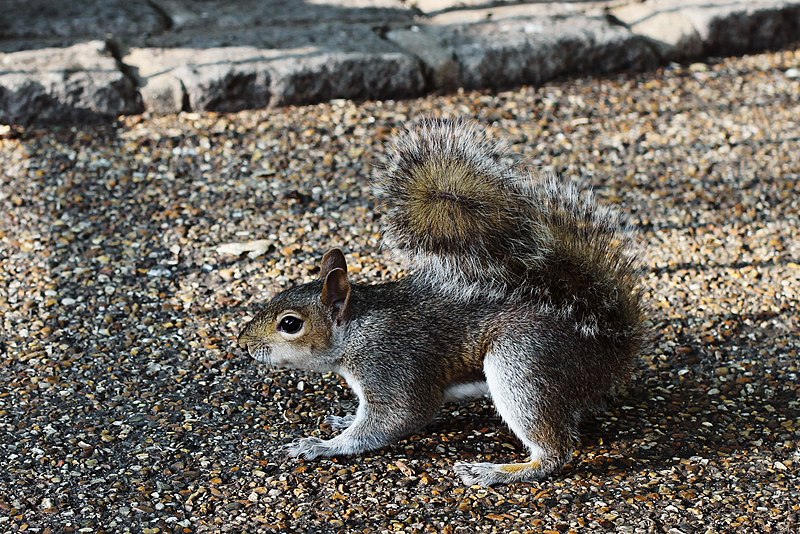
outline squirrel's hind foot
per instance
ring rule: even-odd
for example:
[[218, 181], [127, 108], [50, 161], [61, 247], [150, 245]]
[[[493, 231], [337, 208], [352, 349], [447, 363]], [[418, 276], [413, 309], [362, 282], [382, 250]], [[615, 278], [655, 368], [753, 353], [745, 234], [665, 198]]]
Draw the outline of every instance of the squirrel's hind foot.
[[457, 463], [454, 467], [455, 472], [459, 475], [464, 483], [468, 485], [490, 486], [500, 484], [507, 484], [517, 482], [529, 482], [541, 480], [551, 474], [553, 470], [544, 468], [540, 460], [531, 460], [524, 463], [497, 464], [485, 462], [477, 463]]

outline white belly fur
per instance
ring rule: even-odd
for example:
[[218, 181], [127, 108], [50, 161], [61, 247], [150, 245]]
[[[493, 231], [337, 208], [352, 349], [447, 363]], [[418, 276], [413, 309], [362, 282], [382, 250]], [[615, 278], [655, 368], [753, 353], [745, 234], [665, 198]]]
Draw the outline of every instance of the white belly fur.
[[486, 381], [475, 381], [477, 382], [472, 382], [456, 384], [449, 387], [444, 391], [444, 402], [450, 402], [462, 400], [478, 398], [484, 396], [488, 393], [488, 386]]

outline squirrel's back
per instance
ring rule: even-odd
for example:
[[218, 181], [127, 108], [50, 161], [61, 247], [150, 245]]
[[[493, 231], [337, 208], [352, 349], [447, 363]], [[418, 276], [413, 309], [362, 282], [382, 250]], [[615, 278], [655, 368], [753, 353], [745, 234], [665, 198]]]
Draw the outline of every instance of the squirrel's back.
[[553, 176], [539, 176], [509, 162], [504, 150], [475, 125], [463, 121], [427, 120], [397, 136], [376, 177], [376, 189], [386, 205], [384, 240], [388, 247], [405, 256], [430, 285], [468, 300], [477, 295], [506, 300], [529, 300], [557, 315], [573, 319], [580, 333], [618, 338], [623, 345], [639, 345], [644, 335], [638, 264], [629, 230], [616, 211], [596, 203], [590, 191], [581, 191], [572, 183]]

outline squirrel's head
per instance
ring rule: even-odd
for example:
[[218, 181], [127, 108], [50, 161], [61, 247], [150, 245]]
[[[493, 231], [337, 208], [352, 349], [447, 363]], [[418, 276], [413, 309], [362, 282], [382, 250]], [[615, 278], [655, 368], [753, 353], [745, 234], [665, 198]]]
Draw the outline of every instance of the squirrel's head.
[[325, 358], [335, 348], [338, 330], [349, 321], [351, 309], [350, 301], [351, 287], [347, 277], [347, 266], [343, 253], [338, 249], [331, 249], [322, 259], [319, 280], [288, 289], [275, 296], [243, 329], [238, 338], [238, 345], [259, 361], [282, 367], [325, 370], [329, 364]]

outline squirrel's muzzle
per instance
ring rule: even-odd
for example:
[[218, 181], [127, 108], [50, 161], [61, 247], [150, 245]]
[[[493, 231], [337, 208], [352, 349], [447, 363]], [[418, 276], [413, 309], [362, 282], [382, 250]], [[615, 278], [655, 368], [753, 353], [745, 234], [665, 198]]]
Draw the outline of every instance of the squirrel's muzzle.
[[264, 362], [269, 361], [271, 351], [269, 346], [251, 332], [251, 331], [247, 325], [237, 338], [237, 344], [239, 348], [246, 351], [254, 359]]
[[252, 347], [256, 344], [256, 340], [249, 330], [249, 323], [240, 333], [237, 339], [237, 344], [238, 348], [245, 350], [252, 355]]
[[241, 349], [249, 350], [249, 345], [255, 342], [257, 342], [260, 336], [258, 336], [258, 326], [255, 320], [250, 320], [241, 330], [237, 338], [237, 346]]

